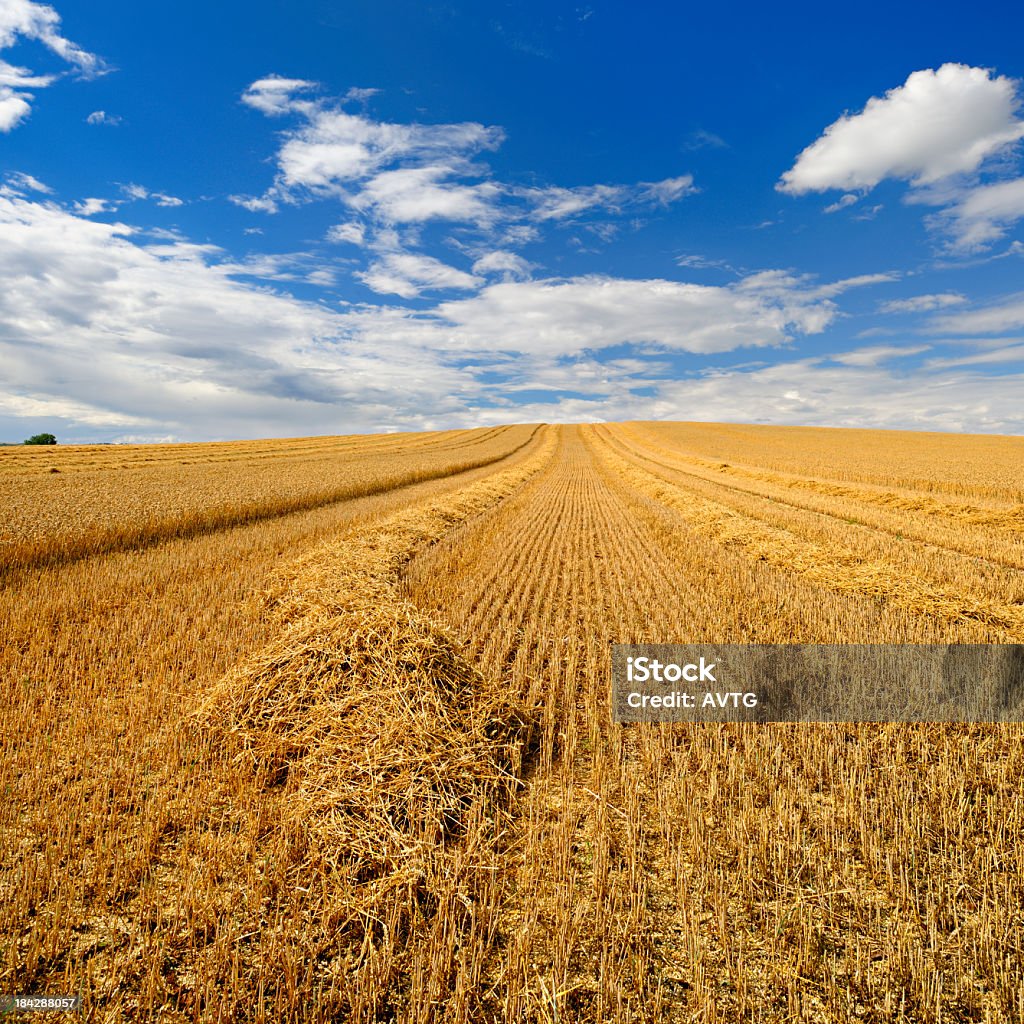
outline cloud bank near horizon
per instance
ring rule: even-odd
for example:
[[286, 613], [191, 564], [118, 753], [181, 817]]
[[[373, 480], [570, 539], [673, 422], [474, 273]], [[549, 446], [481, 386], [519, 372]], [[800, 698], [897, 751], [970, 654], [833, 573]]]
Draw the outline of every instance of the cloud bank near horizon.
[[[921, 265], [853, 267], [837, 275], [691, 252], [685, 229], [718, 182], [680, 166], [617, 181], [550, 182], [533, 173], [494, 172], [508, 132], [482, 121], [383, 118], [372, 113], [380, 90], [360, 87], [334, 95], [312, 79], [269, 74], [239, 90], [238, 115], [269, 126], [270, 158], [244, 175], [251, 188], [210, 195], [203, 188], [157, 187], [142, 174], [66, 199], [36, 172], [9, 171], [0, 191], [0, 361], [0, 430], [53, 422], [78, 438], [151, 440], [419, 429], [513, 422], [658, 418], [1024, 432], [1019, 395], [1024, 305], [1014, 292], [978, 300]], [[840, 195], [816, 214], [827, 232], [841, 218], [873, 219], [860, 200], [895, 181], [909, 207], [926, 207], [925, 222], [949, 260], [1015, 258], [1019, 241], [993, 252], [1024, 216], [1017, 150], [1024, 136], [1019, 81], [987, 69], [951, 63], [917, 72], [855, 113], [844, 113], [797, 155], [774, 187], [783, 204], [832, 191]], [[0, 2], [0, 49], [32, 40], [86, 78], [108, 70], [102, 60], [63, 37], [55, 10], [26, 0]], [[4, 63], [10, 108], [0, 90], [0, 129], [10, 131], [24, 122], [33, 89], [56, 81]], [[634, 234], [672, 217], [680, 240], [643, 266], [618, 257]], [[129, 133], [133, 120], [97, 109], [77, 120], [108, 141]], [[241, 222], [246, 246], [168, 219], [192, 215], [193, 224]], [[291, 248], [255, 242], [293, 220], [303, 223]], [[703, 152], [730, 159], [741, 143], [693, 146], [683, 137], [679, 159]]]

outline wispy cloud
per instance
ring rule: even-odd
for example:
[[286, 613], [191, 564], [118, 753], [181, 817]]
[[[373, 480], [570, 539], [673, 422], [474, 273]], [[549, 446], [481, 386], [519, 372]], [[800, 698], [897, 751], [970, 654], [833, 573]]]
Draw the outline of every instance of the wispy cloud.
[[967, 252], [975, 252], [1004, 237], [1011, 226], [1024, 217], [1024, 176], [1012, 180], [979, 186], [965, 190], [952, 207], [939, 217], [937, 223], [952, 233], [955, 248]]
[[176, 207], [184, 205], [184, 201], [178, 197], [159, 191], [154, 191], [136, 183], [130, 183], [121, 186], [121, 190], [126, 200], [131, 201], [138, 201], [153, 200], [157, 205], [165, 207]]
[[728, 148], [728, 143], [720, 136], [715, 133], [702, 129], [697, 129], [687, 135], [682, 142], [682, 149], [689, 151], [696, 151], [709, 148], [714, 149]]
[[418, 254], [398, 252], [385, 254], [372, 262], [367, 270], [355, 275], [374, 291], [383, 294], [395, 294], [405, 298], [413, 298], [427, 291], [472, 290], [484, 283], [482, 278], [459, 270], [435, 258]]
[[10, 185], [17, 189], [32, 191], [44, 194], [54, 194], [53, 189], [30, 174], [22, 172], [11, 172], [6, 175], [6, 179]]
[[[293, 116], [298, 124], [284, 132], [278, 150], [276, 179], [262, 196], [231, 196], [232, 201], [252, 211], [276, 212], [282, 204], [317, 199], [337, 199], [366, 222], [389, 226], [424, 224], [431, 221], [471, 225], [486, 231], [506, 230], [504, 245], [512, 244], [511, 228], [518, 222], [561, 223], [587, 213], [615, 214], [640, 206], [665, 206], [697, 191], [691, 175], [685, 174], [649, 183], [519, 187], [493, 180], [481, 156], [500, 147], [506, 136], [501, 128], [474, 122], [430, 124], [385, 122], [372, 118], [364, 104], [377, 91], [368, 89], [352, 90], [341, 100], [319, 97], [314, 82], [270, 76], [253, 83], [242, 96], [243, 102], [271, 117]], [[361, 109], [357, 113], [344, 105], [358, 100]]]
[[110, 126], [115, 126], [122, 123], [122, 117], [110, 114], [104, 110], [97, 110], [90, 113], [86, 118], [86, 123], [95, 126], [101, 125]]
[[[0, 5], [0, 51], [13, 47], [20, 38], [37, 40], [74, 68], [82, 77], [90, 77], [107, 70], [102, 60], [64, 37], [60, 31], [60, 17], [52, 6], [24, 0], [4, 0]], [[59, 76], [51, 75], [35, 75], [30, 70], [0, 60], [0, 132], [9, 132], [29, 116], [34, 95], [30, 90], [48, 87]]]
[[824, 208], [824, 213], [835, 213], [856, 203], [859, 197], [855, 194], [851, 193], [846, 193], [840, 197], [840, 199]]
[[935, 317], [927, 325], [929, 330], [937, 334], [993, 334], [1024, 328], [1024, 292], [1004, 300], [972, 310]]
[[895, 359], [908, 358], [930, 350], [931, 345], [875, 345], [837, 354], [832, 357], [832, 361], [851, 366], [875, 366]]
[[967, 301], [966, 297], [958, 293], [934, 293], [887, 301], [880, 304], [878, 308], [880, 313], [893, 314], [924, 312], [960, 305]]

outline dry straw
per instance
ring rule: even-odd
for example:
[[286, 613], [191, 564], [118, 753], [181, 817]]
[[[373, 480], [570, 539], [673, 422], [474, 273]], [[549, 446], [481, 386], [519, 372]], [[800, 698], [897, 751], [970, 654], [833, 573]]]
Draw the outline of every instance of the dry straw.
[[311, 551], [274, 574], [266, 594], [268, 609], [281, 625], [277, 638], [222, 679], [200, 708], [197, 722], [217, 740], [236, 745], [238, 761], [251, 765], [267, 787], [283, 787], [288, 827], [300, 829], [304, 856], [293, 868], [297, 879], [329, 908], [338, 955], [345, 966], [338, 984], [347, 989], [340, 1004], [353, 1015], [380, 1013], [383, 1000], [408, 999], [415, 979], [403, 979], [411, 949], [436, 927], [441, 907], [471, 907], [490, 882], [484, 862], [497, 837], [500, 810], [519, 783], [523, 751], [531, 742], [537, 717], [533, 708], [482, 677], [466, 658], [459, 643], [397, 593], [402, 569], [415, 552], [511, 493], [550, 458], [552, 440], [529, 459], [450, 496], [354, 530]]

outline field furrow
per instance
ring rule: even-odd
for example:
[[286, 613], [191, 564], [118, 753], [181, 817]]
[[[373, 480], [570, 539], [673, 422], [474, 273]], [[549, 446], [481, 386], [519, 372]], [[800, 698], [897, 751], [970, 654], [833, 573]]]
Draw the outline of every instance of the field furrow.
[[1024, 642], [1019, 440], [696, 424], [607, 424], [229, 444], [3, 453], [0, 482], [40, 532], [20, 534], [22, 565], [0, 588], [0, 990], [81, 991], [90, 1021], [446, 1023], [862, 1022], [1010, 1024], [1024, 1018], [1024, 805], [1021, 725], [860, 724], [614, 725], [609, 700], [610, 645], [617, 642], [922, 643]]
[[922, 492], [883, 490], [864, 485], [853, 487], [796, 475], [774, 473], [682, 455], [666, 447], [654, 448], [634, 432], [617, 426], [606, 428], [608, 439], [625, 453], [694, 486], [707, 485], [706, 492], [767, 499], [771, 503], [811, 512], [826, 518], [866, 527], [881, 534], [989, 561], [994, 565], [1015, 569], [1024, 569], [1024, 505], [990, 501], [986, 507], [958, 503], [940, 502]]
[[[509, 474], [528, 474], [548, 442], [543, 429], [530, 431], [527, 446], [490, 465], [387, 492], [211, 534], [179, 538], [142, 550], [116, 552], [34, 572], [0, 591], [2, 734], [0, 768], [0, 902], [6, 908], [0, 938], [0, 986], [81, 990], [100, 1019], [147, 1019], [171, 999], [180, 1019], [207, 1019], [229, 1005], [255, 1007], [269, 1019], [285, 1020], [300, 1002], [287, 986], [314, 984], [320, 964], [302, 967], [318, 937], [273, 932], [275, 922], [305, 920], [310, 908], [286, 905], [285, 899], [307, 888], [300, 877], [282, 891], [280, 871], [291, 870], [294, 832], [281, 831], [282, 793], [233, 757], [238, 750], [220, 734], [182, 727], [199, 699], [230, 671], [273, 641], [281, 626], [265, 603], [268, 577], [311, 548], [361, 529], [372, 533], [383, 519]], [[255, 953], [275, 986], [267, 1005], [256, 1000], [247, 980]], [[251, 939], [266, 923], [277, 939], [255, 948]]]
[[[1014, 911], [1024, 893], [1020, 879], [1022, 814], [1006, 803], [1022, 763], [1018, 728], [935, 726], [724, 726], [614, 727], [607, 690], [610, 642], [937, 640], [950, 637], [950, 618], [901, 600], [899, 588], [883, 580], [873, 591], [856, 584], [860, 555], [814, 552], [839, 574], [802, 572], [799, 558], [769, 558], [722, 527], [740, 518], [722, 507], [711, 518], [699, 493], [648, 488], [600, 429], [569, 428], [558, 461], [514, 498], [417, 558], [406, 571], [409, 596], [461, 634], [485, 676], [542, 707], [541, 751], [529, 768], [477, 1017], [537, 1020], [745, 1020], [934, 1019], [976, 1014], [1009, 1021], [1024, 993], [1009, 963], [1024, 936], [1024, 923]], [[999, 626], [967, 619], [955, 626], [962, 639], [991, 638]], [[965, 836], [985, 834], [999, 852], [966, 855]]]
[[820, 514], [774, 500], [770, 495], [746, 493], [672, 469], [669, 465], [617, 444], [613, 437], [607, 444], [605, 457], [640, 491], [668, 505], [722, 543], [743, 546], [753, 558], [769, 562], [836, 591], [873, 596], [955, 625], [978, 622], [989, 627], [986, 641], [1011, 642], [1024, 637], [1024, 578], [1019, 571], [936, 545], [915, 543], [910, 538], [894, 537], [856, 521]]
[[184, 463], [159, 459], [148, 465], [134, 461], [64, 474], [64, 461], [75, 467], [74, 450], [66, 457], [63, 450], [43, 456], [49, 468], [43, 473], [15, 472], [30, 463], [13, 448], [0, 455], [0, 482], [7, 512], [0, 534], [0, 577], [32, 566], [57, 564], [100, 553], [145, 546], [176, 537], [188, 537], [359, 498], [493, 464], [527, 444], [536, 428], [530, 426], [444, 433], [425, 440], [414, 437], [407, 445], [401, 437], [382, 447], [379, 438], [341, 440], [337, 447], [317, 446], [310, 451], [268, 462], [259, 473], [245, 455], [247, 443], [238, 443], [230, 460], [205, 461], [200, 446], [192, 446], [193, 459]]

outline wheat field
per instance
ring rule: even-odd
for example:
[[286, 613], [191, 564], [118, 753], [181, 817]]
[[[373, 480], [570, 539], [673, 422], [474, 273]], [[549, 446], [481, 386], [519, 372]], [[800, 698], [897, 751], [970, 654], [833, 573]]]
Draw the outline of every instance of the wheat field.
[[609, 699], [610, 644], [648, 642], [1024, 643], [1024, 438], [641, 422], [195, 445], [0, 450], [0, 687], [0, 993], [78, 993], [90, 1021], [729, 1022], [1012, 1022], [1024, 1019], [1024, 726], [1004, 725], [614, 724]]

